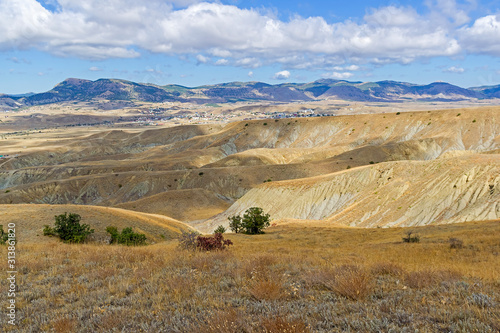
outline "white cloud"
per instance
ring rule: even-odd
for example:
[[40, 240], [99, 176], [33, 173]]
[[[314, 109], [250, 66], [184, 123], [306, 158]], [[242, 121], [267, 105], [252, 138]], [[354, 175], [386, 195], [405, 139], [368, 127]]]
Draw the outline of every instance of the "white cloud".
[[333, 70], [341, 74], [359, 70], [359, 66], [368, 63], [409, 63], [421, 58], [459, 55], [464, 49], [471, 53], [481, 53], [500, 56], [500, 18], [494, 14], [479, 18], [470, 26], [466, 7], [454, 0], [427, 0], [428, 11], [424, 14], [417, 12], [413, 7], [388, 6], [370, 10], [362, 19], [330, 23], [321, 17], [294, 17], [287, 21], [279, 20], [277, 15], [252, 9], [243, 9], [216, 1], [184, 0], [150, 0], [146, 1], [124, 0], [58, 0], [58, 10], [54, 12], [48, 10], [34, 0], [0, 0], [0, 50], [25, 49], [37, 49], [61, 56], [71, 56], [89, 59], [126, 58], [139, 57], [143, 51], [182, 56], [195, 56], [199, 64], [210, 62], [210, 57], [221, 58], [236, 66], [251, 68], [278, 62], [287, 68], [302, 69], [320, 69], [338, 67]]
[[361, 68], [357, 65], [351, 65], [347, 66], [334, 66], [333, 69], [335, 71], [356, 71], [360, 69]]
[[253, 78], [254, 73], [252, 72], [254, 71], [249, 71], [247, 75], [249, 76], [247, 77]]
[[274, 74], [273, 79], [280, 80], [286, 80], [290, 77], [291, 73], [289, 71], [285, 70], [283, 71], [281, 71]]
[[196, 56], [197, 62], [199, 64], [204, 64], [208, 62], [209, 60], [210, 59], [206, 57], [200, 54]]
[[443, 72], [455, 73], [460, 74], [465, 72], [465, 69], [460, 67], [452, 66], [451, 67], [444, 69]]
[[469, 53], [474, 53], [487, 54], [495, 56], [500, 56], [500, 15], [487, 15], [489, 16], [482, 17], [476, 20], [471, 27], [467, 27], [460, 30], [461, 37], [461, 41]]
[[215, 64], [216, 65], [226, 65], [230, 62], [226, 59], [220, 59], [216, 61]]
[[348, 72], [331, 72], [333, 73], [329, 73], [322, 75], [322, 77], [327, 78], [329, 78], [341, 80], [347, 79], [353, 76], [355, 74]]
[[89, 68], [89, 71], [98, 72], [98, 71], [102, 71], [102, 69], [98, 67], [94, 66], [93, 66]]

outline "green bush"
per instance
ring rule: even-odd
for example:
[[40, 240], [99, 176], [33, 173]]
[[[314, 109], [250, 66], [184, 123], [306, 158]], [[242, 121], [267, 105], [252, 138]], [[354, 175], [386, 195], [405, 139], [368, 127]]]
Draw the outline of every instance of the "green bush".
[[133, 246], [146, 245], [146, 238], [145, 234], [134, 233], [131, 227], [124, 228], [120, 234], [116, 227], [112, 226], [108, 226], [105, 231], [111, 235], [110, 244], [121, 244], [129, 246]]
[[50, 233], [53, 235], [57, 235], [63, 242], [70, 243], [83, 243], [88, 235], [94, 233], [94, 229], [91, 229], [89, 225], [85, 224], [80, 224], [81, 216], [77, 214], [71, 213], [64, 213], [55, 217], [55, 226], [53, 229], [48, 226], [44, 227], [44, 232]]
[[0, 225], [0, 245], [5, 245], [7, 243], [8, 239], [8, 233], [5, 233], [3, 229], [3, 225]]

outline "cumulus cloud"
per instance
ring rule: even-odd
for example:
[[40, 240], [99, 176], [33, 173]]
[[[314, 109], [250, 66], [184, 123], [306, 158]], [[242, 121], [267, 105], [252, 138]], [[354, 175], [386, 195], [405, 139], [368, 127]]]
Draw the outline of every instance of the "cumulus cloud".
[[294, 17], [287, 21], [281, 20], [275, 15], [252, 9], [244, 9], [214, 1], [186, 0], [151, 0], [138, 2], [134, 0], [57, 0], [57, 11], [51, 11], [34, 0], [0, 0], [0, 50], [25, 49], [37, 49], [61, 56], [69, 56], [99, 60], [110, 58], [128, 58], [139, 57], [144, 51], [181, 56], [195, 56], [199, 63], [207, 63], [211, 57], [219, 58], [221, 62], [227, 61], [236, 66], [255, 68], [266, 64], [279, 63], [287, 68], [308, 69], [332, 67], [344, 63], [352, 64], [334, 72], [342, 74], [359, 69], [359, 65], [370, 62], [381, 64], [394, 62], [408, 63], [420, 58], [457, 55], [466, 50], [472, 53], [500, 55], [500, 20], [498, 16], [490, 15], [478, 19], [470, 26], [466, 8], [453, 0], [427, 0], [428, 13], [422, 14], [410, 7], [388, 6], [370, 10], [362, 19], [329, 23], [322, 17]]
[[278, 80], [286, 80], [290, 77], [291, 73], [289, 71], [285, 70], [283, 71], [281, 71], [274, 74], [273, 79]]
[[489, 16], [482, 17], [476, 20], [471, 27], [466, 27], [461, 29], [460, 32], [461, 41], [469, 53], [474, 53], [487, 54], [495, 56], [500, 56], [500, 15], [487, 15]]
[[451, 67], [444, 69], [443, 72], [455, 73], [460, 74], [465, 72], [465, 69], [460, 67], [452, 66]]
[[247, 75], [249, 76], [247, 77], [253, 78], [254, 73], [252, 72], [254, 71], [249, 71]]

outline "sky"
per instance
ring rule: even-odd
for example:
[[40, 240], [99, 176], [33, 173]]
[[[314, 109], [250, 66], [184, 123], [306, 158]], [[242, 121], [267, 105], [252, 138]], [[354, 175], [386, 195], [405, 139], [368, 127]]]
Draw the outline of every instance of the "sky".
[[47, 91], [63, 80], [70, 77], [94, 80], [101, 78], [116, 78], [159, 85], [178, 84], [190, 87], [234, 81], [259, 81], [274, 84], [285, 82], [309, 82], [324, 78], [342, 79], [352, 81], [373, 81], [390, 80], [426, 84], [437, 81], [444, 81], [464, 87], [500, 84], [500, 0], [429, 0], [371, 1], [235, 0], [201, 1], [194, 0], [0, 0], [0, 93], [13, 94]]

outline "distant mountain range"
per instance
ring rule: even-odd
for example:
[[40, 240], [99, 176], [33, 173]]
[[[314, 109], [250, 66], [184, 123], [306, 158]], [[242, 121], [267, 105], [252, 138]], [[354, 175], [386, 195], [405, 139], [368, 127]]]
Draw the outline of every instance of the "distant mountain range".
[[219, 103], [245, 101], [261, 101], [282, 102], [309, 101], [325, 99], [336, 99], [348, 101], [379, 102], [428, 101], [456, 101], [460, 100], [500, 98], [500, 85], [476, 87], [466, 89], [444, 82], [436, 82], [426, 85], [420, 85], [402, 82], [389, 81], [369, 82], [351, 82], [343, 80], [323, 79], [308, 83], [285, 83], [273, 85], [260, 82], [234, 82], [211, 85], [207, 85], [191, 88], [178, 85], [170, 85], [160, 86], [152, 84], [145, 84], [116, 79], [101, 79], [94, 81], [71, 78], [56, 85], [52, 90], [42, 93], [33, 93], [18, 95], [0, 95], [0, 109], [11, 109], [20, 107], [47, 104], [61, 102], [100, 102], [104, 101], [119, 106], [127, 105], [134, 102], [160, 102], [173, 101], [201, 103]]

